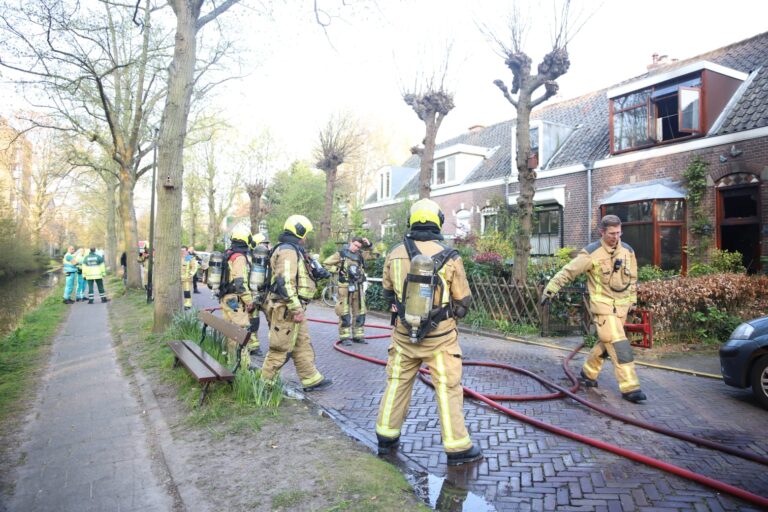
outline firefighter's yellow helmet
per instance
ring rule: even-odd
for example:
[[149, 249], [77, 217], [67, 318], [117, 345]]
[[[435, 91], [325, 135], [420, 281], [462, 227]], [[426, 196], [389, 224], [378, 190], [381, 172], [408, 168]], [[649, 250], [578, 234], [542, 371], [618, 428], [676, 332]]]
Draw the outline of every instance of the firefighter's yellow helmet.
[[306, 217], [302, 215], [292, 215], [285, 221], [284, 230], [289, 232], [301, 239], [305, 238], [307, 234], [313, 231], [313, 226], [310, 220]]
[[252, 243], [252, 239], [251, 235], [250, 230], [243, 226], [239, 226], [234, 228], [229, 238], [233, 241], [241, 241], [249, 245]]
[[262, 243], [266, 241], [266, 237], [261, 233], [258, 233], [252, 236], [252, 245], [255, 246]]
[[444, 215], [438, 204], [429, 199], [420, 199], [411, 206], [408, 222], [408, 226], [409, 228], [418, 223], [426, 223], [431, 222], [437, 225], [438, 228], [441, 229], [444, 221]]

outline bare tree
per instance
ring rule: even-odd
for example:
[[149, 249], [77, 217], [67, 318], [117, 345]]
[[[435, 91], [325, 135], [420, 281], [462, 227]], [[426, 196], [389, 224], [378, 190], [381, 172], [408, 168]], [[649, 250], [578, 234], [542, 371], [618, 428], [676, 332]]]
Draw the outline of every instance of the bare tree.
[[[528, 26], [527, 21], [515, 3], [509, 22], [510, 42], [506, 43], [492, 35], [488, 34], [497, 45], [505, 59], [505, 63], [512, 73], [511, 87], [507, 86], [503, 80], [495, 80], [494, 83], [516, 110], [516, 158], [515, 162], [519, 183], [518, 209], [519, 229], [514, 238], [515, 253], [514, 268], [514, 278], [519, 282], [524, 282], [527, 276], [528, 261], [531, 249], [530, 239], [532, 231], [533, 203], [536, 175], [535, 166], [529, 166], [529, 158], [531, 154], [530, 133], [530, 117], [532, 109], [546, 101], [558, 92], [558, 85], [556, 79], [565, 74], [570, 66], [567, 44], [574, 33], [569, 32], [569, 20], [570, 0], [564, 0], [553, 18], [554, 26], [551, 49], [537, 66], [537, 72], [532, 75], [532, 60], [522, 48]], [[535, 91], [544, 86], [544, 92], [534, 99]]]
[[[167, 55], [163, 46], [163, 35], [151, 25], [154, 8], [149, 0], [139, 0], [134, 7], [103, 2], [87, 7], [76, 2], [35, 0], [0, 14], [0, 27], [8, 36], [4, 42], [6, 58], [0, 59], [0, 64], [27, 77], [21, 83], [40, 90], [47, 101], [35, 107], [46, 111], [54, 122], [48, 125], [35, 118], [27, 119], [33, 127], [46, 126], [77, 134], [100, 147], [118, 166], [117, 174], [123, 238], [128, 248], [136, 247], [138, 239], [133, 195], [136, 182], [151, 166], [141, 166], [142, 158], [152, 150], [150, 123], [156, 106], [166, 91], [157, 76], [163, 70]], [[141, 288], [138, 264], [134, 259], [128, 259], [128, 287]], [[143, 30], [135, 31], [134, 18], [140, 18]]]
[[249, 214], [252, 233], [257, 232], [261, 221], [266, 213], [266, 209], [262, 202], [264, 192], [271, 176], [284, 164], [284, 153], [268, 128], [264, 128], [258, 136], [252, 139], [241, 156], [243, 160], [242, 170], [245, 188], [249, 198]]
[[421, 75], [416, 78], [412, 87], [402, 92], [402, 97], [406, 104], [410, 106], [425, 125], [425, 136], [421, 145], [413, 146], [411, 152], [420, 157], [419, 190], [419, 198], [425, 198], [430, 196], [437, 133], [444, 119], [454, 107], [454, 97], [453, 92], [449, 91], [446, 84], [451, 45], [448, 45], [446, 56], [439, 70], [429, 75]]
[[321, 221], [318, 241], [319, 246], [323, 244], [330, 238], [332, 211], [333, 213], [334, 193], [337, 182], [339, 166], [355, 156], [362, 144], [362, 140], [358, 126], [349, 114], [336, 114], [331, 116], [323, 129], [319, 133], [319, 144], [315, 149], [314, 155], [317, 160], [316, 166], [325, 173], [326, 181], [323, 215]]

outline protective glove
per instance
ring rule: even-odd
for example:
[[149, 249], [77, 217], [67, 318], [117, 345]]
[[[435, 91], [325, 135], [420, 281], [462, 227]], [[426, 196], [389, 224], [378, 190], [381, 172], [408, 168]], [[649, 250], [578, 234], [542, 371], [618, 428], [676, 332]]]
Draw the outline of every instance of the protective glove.
[[551, 301], [555, 294], [549, 290], [545, 290], [541, 297], [540, 304], [542, 306], [546, 306], [550, 305]]

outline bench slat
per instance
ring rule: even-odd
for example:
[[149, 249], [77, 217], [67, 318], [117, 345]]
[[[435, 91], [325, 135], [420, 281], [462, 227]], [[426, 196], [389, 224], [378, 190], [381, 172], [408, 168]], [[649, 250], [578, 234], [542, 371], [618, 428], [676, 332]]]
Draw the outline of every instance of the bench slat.
[[243, 345], [249, 338], [251, 334], [250, 332], [220, 317], [216, 316], [212, 313], [208, 311], [200, 311], [198, 317], [202, 322], [223, 334], [224, 336], [234, 340], [239, 345]]
[[182, 341], [169, 341], [168, 344], [175, 354], [177, 358], [194, 377], [200, 382], [211, 382], [219, 380], [219, 377], [215, 374], [192, 352], [189, 349]]
[[234, 379], [234, 375], [230, 370], [223, 366], [216, 360], [195, 343], [189, 340], [182, 340], [182, 342], [188, 350], [194, 354], [211, 372], [218, 375], [219, 379], [229, 381]]

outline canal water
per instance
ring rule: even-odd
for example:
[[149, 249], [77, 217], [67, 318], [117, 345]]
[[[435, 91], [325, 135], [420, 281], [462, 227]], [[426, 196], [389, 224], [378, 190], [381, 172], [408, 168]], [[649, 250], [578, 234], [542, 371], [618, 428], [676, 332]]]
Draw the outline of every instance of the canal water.
[[15, 329], [23, 315], [37, 306], [51, 294], [60, 277], [60, 272], [49, 272], [41, 275], [32, 273], [19, 276], [0, 282], [0, 339]]

